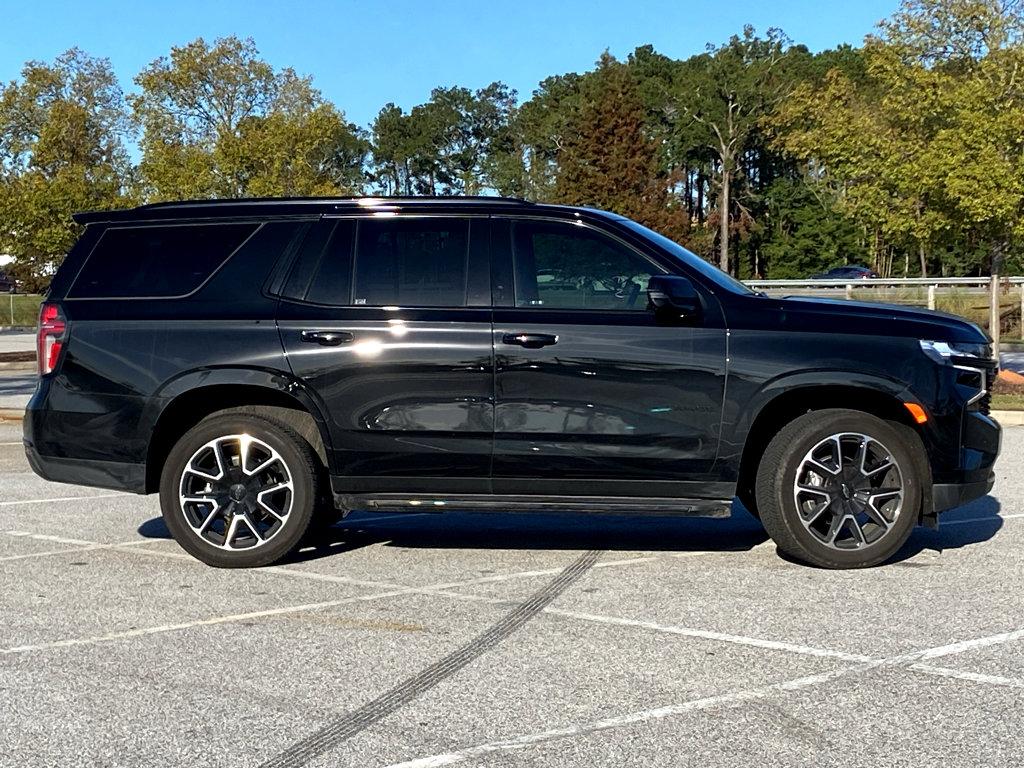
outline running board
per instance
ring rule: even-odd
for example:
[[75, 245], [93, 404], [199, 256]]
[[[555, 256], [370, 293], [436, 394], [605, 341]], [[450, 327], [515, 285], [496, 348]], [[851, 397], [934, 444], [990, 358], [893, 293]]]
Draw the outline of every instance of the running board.
[[526, 513], [551, 512], [652, 515], [723, 518], [730, 518], [732, 500], [654, 497], [650, 498], [508, 495], [474, 495], [438, 496], [393, 493], [389, 494], [335, 494], [335, 505], [345, 511], [360, 510], [391, 512], [407, 512], [411, 510], [422, 512], [442, 512], [446, 510], [482, 512], [509, 512]]

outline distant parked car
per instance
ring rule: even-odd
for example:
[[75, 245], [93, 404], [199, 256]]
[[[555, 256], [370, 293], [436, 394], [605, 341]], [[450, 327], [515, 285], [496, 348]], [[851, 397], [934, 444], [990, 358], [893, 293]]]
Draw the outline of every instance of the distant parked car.
[[14, 279], [7, 276], [4, 273], [0, 272], [0, 293], [9, 293], [11, 294], [16, 293], [16, 283]]
[[828, 272], [812, 275], [811, 279], [843, 280], [844, 279], [865, 279], [878, 278], [879, 276], [876, 272], [867, 267], [856, 265], [846, 265], [848, 266], [837, 267], [830, 270]]

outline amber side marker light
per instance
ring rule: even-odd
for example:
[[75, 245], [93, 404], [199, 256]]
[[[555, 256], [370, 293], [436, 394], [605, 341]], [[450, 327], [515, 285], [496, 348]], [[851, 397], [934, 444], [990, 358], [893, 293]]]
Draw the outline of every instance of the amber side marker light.
[[915, 403], [909, 402], [903, 402], [905, 407], [914, 419], [917, 424], [923, 424], [927, 422], [928, 418], [927, 414], [921, 406]]

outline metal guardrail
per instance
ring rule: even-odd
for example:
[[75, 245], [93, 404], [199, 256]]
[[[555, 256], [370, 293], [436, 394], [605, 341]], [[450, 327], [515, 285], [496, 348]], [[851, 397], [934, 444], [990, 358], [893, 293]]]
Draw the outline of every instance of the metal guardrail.
[[[846, 299], [852, 299], [854, 290], [866, 291], [903, 287], [916, 287], [926, 289], [926, 306], [932, 310], [936, 309], [936, 297], [940, 289], [972, 288], [983, 289], [979, 293], [988, 293], [988, 327], [996, 356], [999, 352], [1001, 327], [1005, 314], [1019, 311], [1020, 324], [1024, 324], [1024, 276], [989, 276], [991, 277], [879, 278], [857, 279], [755, 280], [745, 281], [746, 285], [757, 290], [801, 289], [822, 290], [832, 293], [829, 289], [844, 290]], [[1019, 286], [1019, 308], [1013, 307], [1004, 314], [999, 297], [1001, 293]]]
[[[834, 280], [830, 279], [778, 280], [749, 280], [743, 282], [752, 288], [793, 287], [835, 287], [842, 288], [848, 286], [867, 288], [894, 286], [941, 286], [945, 287], [970, 286], [988, 287], [991, 283], [991, 277], [964, 278], [960, 277], [947, 278], [937, 277], [935, 278], [883, 278]], [[1024, 285], [1024, 277], [1017, 276], [1007, 277], [999, 276], [999, 285]]]

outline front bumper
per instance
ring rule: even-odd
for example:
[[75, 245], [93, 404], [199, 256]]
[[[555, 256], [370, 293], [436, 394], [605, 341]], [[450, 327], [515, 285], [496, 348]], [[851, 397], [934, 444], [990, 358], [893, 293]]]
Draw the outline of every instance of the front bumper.
[[932, 506], [935, 513], [951, 509], [986, 495], [994, 487], [995, 477], [994, 471], [990, 471], [988, 478], [984, 480], [964, 483], [941, 483], [932, 485]]

